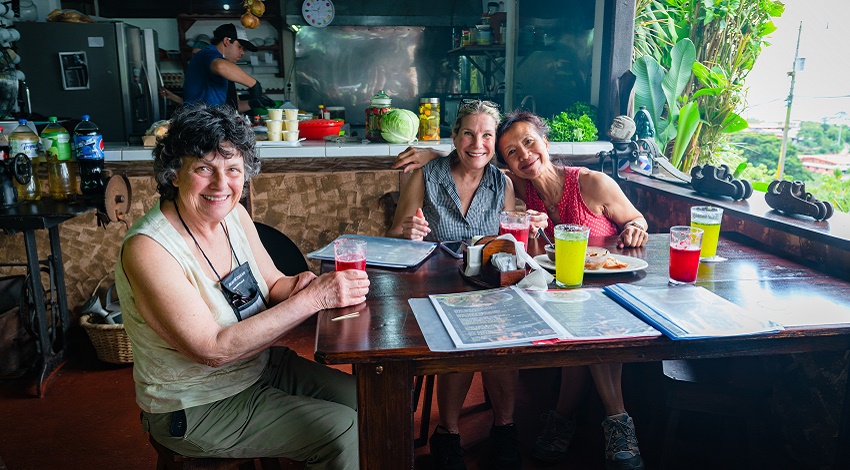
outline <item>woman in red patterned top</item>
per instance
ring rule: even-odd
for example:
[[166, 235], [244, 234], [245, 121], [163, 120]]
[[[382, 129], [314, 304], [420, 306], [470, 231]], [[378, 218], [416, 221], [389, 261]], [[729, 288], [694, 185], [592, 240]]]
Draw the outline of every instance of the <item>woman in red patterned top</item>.
[[528, 208], [547, 213], [552, 222], [546, 229], [550, 239], [554, 234], [554, 224], [579, 224], [591, 227], [590, 237], [619, 235], [618, 247], [642, 247], [648, 239], [646, 220], [628, 199], [614, 180], [604, 173], [581, 167], [564, 167], [553, 164], [549, 155], [548, 128], [541, 118], [529, 112], [517, 111], [504, 116], [497, 130], [497, 158], [510, 168], [516, 194], [524, 200]]
[[[524, 111], [517, 111], [504, 116], [497, 129], [497, 158], [509, 167], [516, 194], [524, 198], [527, 208], [547, 213], [552, 222], [546, 230], [552, 239], [554, 224], [579, 224], [591, 227], [590, 236], [618, 236], [618, 247], [642, 247], [648, 240], [647, 223], [641, 214], [628, 199], [616, 182], [606, 174], [585, 168], [555, 166], [549, 155], [548, 128], [540, 117]], [[625, 411], [621, 387], [622, 363], [610, 363], [589, 366], [592, 377], [604, 406], [607, 417], [602, 423], [606, 440], [606, 469], [643, 469], [643, 463], [639, 451], [632, 420]], [[561, 390], [557, 407], [543, 414], [544, 428], [534, 446], [534, 457], [546, 461], [558, 461], [566, 456], [570, 439], [575, 428], [573, 413], [579, 401], [584, 375], [583, 367], [571, 367], [562, 369]]]

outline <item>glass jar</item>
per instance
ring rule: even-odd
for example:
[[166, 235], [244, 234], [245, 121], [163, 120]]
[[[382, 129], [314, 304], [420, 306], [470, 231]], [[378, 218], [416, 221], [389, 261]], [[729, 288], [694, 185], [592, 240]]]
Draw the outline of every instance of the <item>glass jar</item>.
[[365, 109], [366, 125], [366, 138], [372, 142], [385, 142], [381, 134], [381, 118], [391, 109], [391, 98], [381, 90], [372, 97], [370, 106]]
[[440, 141], [440, 105], [439, 98], [421, 98], [419, 105], [419, 126], [418, 139], [421, 141]]

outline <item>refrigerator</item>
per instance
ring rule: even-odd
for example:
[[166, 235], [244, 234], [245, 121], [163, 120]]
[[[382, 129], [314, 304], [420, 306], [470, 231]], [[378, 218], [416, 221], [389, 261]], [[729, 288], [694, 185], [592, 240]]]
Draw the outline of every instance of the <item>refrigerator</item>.
[[163, 118], [165, 107], [164, 99], [159, 97], [158, 89], [162, 82], [158, 66], [158, 47], [156, 30], [141, 28], [120, 21], [92, 23], [29, 22], [15, 24], [21, 35], [15, 46], [21, 59], [18, 67], [25, 75], [25, 84], [29, 90], [32, 115], [43, 117], [55, 116], [76, 122], [86, 113], [99, 127], [106, 143], [141, 144], [141, 138], [152, 123]]

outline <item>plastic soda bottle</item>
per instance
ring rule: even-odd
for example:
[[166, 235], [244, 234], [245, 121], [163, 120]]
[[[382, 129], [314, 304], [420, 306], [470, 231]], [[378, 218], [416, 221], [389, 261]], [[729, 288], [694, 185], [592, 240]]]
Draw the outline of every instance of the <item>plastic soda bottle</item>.
[[49, 193], [52, 198], [60, 200], [70, 198], [76, 194], [76, 173], [72, 165], [72, 156], [70, 140], [70, 133], [60, 124], [55, 116], [48, 117], [49, 124], [41, 131], [41, 142], [46, 158], [48, 173]]
[[41, 199], [41, 186], [38, 171], [41, 160], [39, 149], [39, 136], [29, 128], [25, 119], [19, 119], [19, 124], [9, 135], [10, 157], [14, 157], [18, 154], [23, 154], [30, 159], [32, 167], [32, 176], [28, 184], [22, 185], [15, 181], [15, 185], [18, 193], [18, 199], [28, 201], [36, 201]]
[[82, 115], [82, 121], [74, 128], [74, 144], [75, 154], [79, 167], [81, 180], [80, 185], [81, 193], [86, 196], [104, 196], [105, 187], [102, 177], [104, 162], [104, 143], [98, 127], [95, 123], [91, 122], [89, 115]]

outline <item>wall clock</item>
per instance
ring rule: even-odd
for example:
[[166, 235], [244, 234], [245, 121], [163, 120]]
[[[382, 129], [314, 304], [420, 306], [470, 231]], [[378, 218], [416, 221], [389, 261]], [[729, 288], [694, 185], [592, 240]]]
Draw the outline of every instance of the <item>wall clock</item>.
[[302, 15], [308, 25], [318, 27], [325, 27], [329, 25], [334, 18], [335, 8], [331, 0], [304, 0], [302, 7]]

